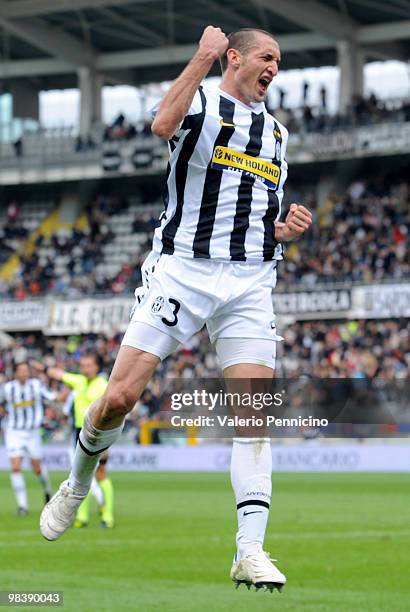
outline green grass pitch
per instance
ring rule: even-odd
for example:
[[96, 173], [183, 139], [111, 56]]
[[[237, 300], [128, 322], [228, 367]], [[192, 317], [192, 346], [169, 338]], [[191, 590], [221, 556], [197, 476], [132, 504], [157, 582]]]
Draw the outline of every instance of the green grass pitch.
[[[40, 537], [37, 526], [42, 499], [33, 475], [27, 475], [31, 508], [30, 516], [17, 518], [7, 473], [0, 472], [0, 590], [63, 590], [65, 599], [64, 612], [125, 611], [207, 612], [265, 610], [330, 612], [373, 611], [403, 612], [410, 609], [410, 478], [404, 474], [280, 474], [273, 476], [273, 500], [265, 548], [279, 561], [278, 565], [287, 574], [288, 582], [282, 593], [247, 591], [243, 585], [237, 591], [228, 577], [233, 553], [236, 516], [228, 474], [115, 473], [113, 477], [116, 492], [117, 526], [113, 531], [100, 530], [96, 512], [88, 529], [72, 530], [58, 542], [48, 543]], [[53, 474], [54, 486], [61, 480], [61, 474]]]

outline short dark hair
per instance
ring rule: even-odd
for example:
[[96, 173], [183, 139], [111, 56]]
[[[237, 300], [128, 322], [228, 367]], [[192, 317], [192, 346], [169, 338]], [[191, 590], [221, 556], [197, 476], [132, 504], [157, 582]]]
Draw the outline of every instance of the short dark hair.
[[96, 366], [100, 369], [102, 368], [102, 360], [101, 356], [95, 353], [91, 352], [85, 352], [80, 356], [80, 360], [84, 358], [89, 358], [93, 359]]
[[14, 368], [15, 372], [20, 366], [27, 366], [29, 369], [30, 367], [30, 365], [28, 361], [26, 360], [21, 360], [23, 361], [14, 362]]
[[243, 28], [227, 35], [229, 43], [225, 53], [220, 57], [220, 61], [222, 72], [226, 70], [228, 63], [227, 53], [229, 49], [235, 49], [245, 56], [248, 53], [250, 49], [254, 47], [255, 33], [259, 32], [267, 36], [276, 41], [275, 37], [270, 32], [257, 28]]

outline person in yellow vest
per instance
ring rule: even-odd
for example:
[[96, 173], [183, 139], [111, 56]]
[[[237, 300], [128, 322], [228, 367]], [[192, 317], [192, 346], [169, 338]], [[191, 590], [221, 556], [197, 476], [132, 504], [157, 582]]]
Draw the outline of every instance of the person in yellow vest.
[[[100, 373], [100, 364], [98, 356], [88, 352], [80, 358], [80, 373], [71, 373], [55, 367], [49, 367], [44, 371], [49, 377], [60, 381], [73, 390], [73, 424], [76, 444], [82, 427], [85, 413], [89, 405], [103, 395], [107, 386], [108, 382], [104, 375]], [[112, 481], [107, 474], [107, 467], [108, 453], [104, 452], [101, 456], [95, 475], [103, 494], [103, 504], [101, 512], [101, 527], [112, 528], [114, 524], [114, 493]], [[89, 521], [90, 502], [91, 498], [89, 494], [79, 508], [76, 516], [75, 527], [85, 527]]]

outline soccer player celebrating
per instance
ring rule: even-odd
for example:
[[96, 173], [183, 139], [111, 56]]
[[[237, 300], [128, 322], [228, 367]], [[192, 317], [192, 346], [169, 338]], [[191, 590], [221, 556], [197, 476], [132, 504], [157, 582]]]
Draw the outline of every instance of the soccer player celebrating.
[[[270, 83], [277, 73], [280, 59], [279, 45], [271, 34], [257, 29], [244, 29], [226, 36], [219, 28], [208, 26], [204, 31], [194, 56], [163, 98], [152, 125], [153, 133], [169, 141], [170, 157], [166, 175], [165, 208], [154, 236], [153, 249], [143, 266], [143, 288], [136, 291], [136, 306], [119, 352], [104, 396], [86, 412], [70, 475], [43, 511], [40, 521], [41, 532], [46, 539], [55, 540], [63, 534], [73, 521], [78, 506], [88, 491], [98, 456], [120, 436], [125, 417], [141, 394], [159, 362], [206, 324], [226, 378], [273, 378], [277, 338], [271, 293], [276, 281], [276, 267], [283, 254], [280, 242], [298, 238], [312, 223], [311, 213], [303, 206], [292, 203], [285, 222], [279, 222], [284, 183], [288, 172], [285, 154], [288, 137], [287, 129], [267, 112], [264, 102]], [[230, 577], [238, 584], [281, 588], [287, 580], [262, 549], [270, 504], [272, 459], [269, 439], [235, 438], [233, 444], [231, 474], [238, 512], [237, 551]], [[209, 90], [200, 84], [219, 57], [223, 74], [219, 89]]]
[[39, 379], [30, 377], [30, 368], [26, 362], [20, 362], [15, 367], [14, 379], [4, 384], [0, 394], [0, 402], [4, 407], [5, 444], [11, 466], [11, 483], [18, 507], [17, 514], [22, 517], [28, 513], [28, 502], [25, 481], [22, 472], [22, 462], [25, 455], [30, 457], [32, 470], [36, 474], [44, 492], [46, 503], [51, 499], [51, 486], [46, 466], [42, 463], [42, 446], [40, 430], [44, 419], [44, 401], [53, 401], [59, 398], [57, 394], [46, 387]]
[[[95, 354], [84, 354], [80, 360], [80, 373], [71, 373], [55, 367], [48, 367], [45, 371], [48, 377], [60, 381], [73, 390], [72, 398], [74, 437], [77, 444], [86, 411], [91, 403], [101, 398], [107, 387], [107, 380], [104, 375], [100, 374], [100, 365], [99, 360]], [[108, 476], [106, 466], [109, 454], [105, 452], [100, 455], [94, 479], [91, 485], [91, 493], [95, 496], [100, 507], [101, 515], [101, 527], [114, 528], [114, 493], [112, 481]], [[91, 498], [89, 494], [84, 500], [78, 510], [76, 517], [75, 526], [79, 528], [87, 526], [89, 521], [90, 505]], [[42, 364], [35, 362], [36, 367], [42, 368]]]

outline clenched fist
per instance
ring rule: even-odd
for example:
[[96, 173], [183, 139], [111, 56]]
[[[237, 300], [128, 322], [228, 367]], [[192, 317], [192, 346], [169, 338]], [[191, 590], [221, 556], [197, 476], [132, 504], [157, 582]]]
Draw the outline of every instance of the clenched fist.
[[289, 212], [284, 223], [279, 222], [275, 223], [275, 238], [279, 241], [289, 241], [299, 237], [307, 230], [308, 230], [312, 223], [312, 214], [305, 206], [292, 203]]
[[199, 49], [207, 54], [213, 55], [217, 59], [223, 55], [228, 47], [229, 42], [227, 37], [222, 30], [218, 27], [208, 26], [205, 28], [199, 43]]

